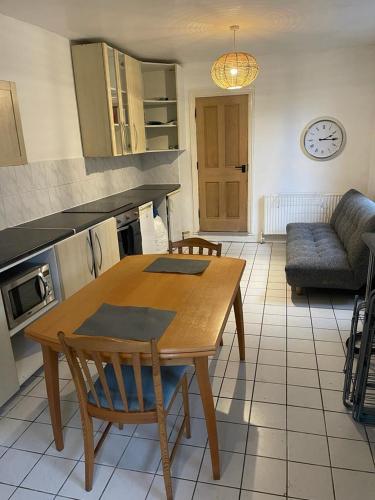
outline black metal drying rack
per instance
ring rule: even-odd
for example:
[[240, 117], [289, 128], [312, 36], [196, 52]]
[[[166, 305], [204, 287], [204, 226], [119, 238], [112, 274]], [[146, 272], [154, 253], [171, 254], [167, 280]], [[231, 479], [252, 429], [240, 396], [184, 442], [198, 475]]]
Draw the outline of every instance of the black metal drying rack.
[[343, 393], [343, 401], [346, 407], [351, 408], [353, 417], [356, 421], [368, 424], [375, 424], [375, 278], [375, 234], [366, 233], [361, 237], [369, 249], [369, 260], [366, 290], [364, 298], [356, 297], [353, 314], [350, 334], [347, 345], [347, 352], [344, 370], [345, 378]]

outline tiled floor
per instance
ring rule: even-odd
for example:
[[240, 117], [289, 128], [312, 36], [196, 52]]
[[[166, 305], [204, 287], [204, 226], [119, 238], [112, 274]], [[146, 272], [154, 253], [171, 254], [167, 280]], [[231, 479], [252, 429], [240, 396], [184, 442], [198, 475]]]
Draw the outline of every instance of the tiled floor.
[[[192, 413], [192, 439], [182, 441], [173, 465], [174, 493], [177, 500], [199, 499], [239, 500], [277, 500], [282, 498], [316, 500], [371, 500], [375, 498], [375, 429], [356, 424], [340, 402], [343, 380], [344, 346], [350, 325], [352, 297], [347, 294], [310, 293], [308, 297], [293, 297], [285, 281], [285, 245], [224, 243], [224, 253], [230, 256], [246, 258], [247, 265], [242, 284], [246, 337], [246, 362], [240, 364], [233, 315], [229, 318], [224, 337], [224, 345], [210, 365], [218, 421], [222, 474], [220, 481], [212, 481], [210, 458], [198, 389], [193, 374], [190, 386], [190, 398]], [[12, 401], [0, 410], [0, 499], [24, 500], [79, 499], [121, 500], [125, 498], [133, 500], [164, 498], [156, 426], [126, 426], [123, 431], [113, 428], [96, 460], [93, 491], [87, 494], [83, 489], [84, 468], [80, 421], [74, 389], [66, 363], [61, 361], [61, 388], [65, 441], [65, 449], [58, 453], [53, 445], [43, 377], [39, 376], [30, 381]], [[181, 399], [178, 399], [168, 420], [171, 443], [176, 438], [176, 425], [180, 423]], [[102, 431], [102, 422], [96, 422], [97, 439]]]

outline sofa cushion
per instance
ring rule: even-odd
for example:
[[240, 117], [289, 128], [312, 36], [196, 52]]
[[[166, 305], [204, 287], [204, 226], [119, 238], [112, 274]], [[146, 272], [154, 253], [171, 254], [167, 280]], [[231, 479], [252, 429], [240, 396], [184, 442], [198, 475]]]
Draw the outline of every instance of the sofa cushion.
[[331, 224], [346, 250], [349, 263], [358, 280], [362, 285], [366, 280], [368, 261], [368, 249], [361, 237], [364, 232], [375, 232], [375, 203], [371, 200], [356, 190], [352, 189], [343, 196], [336, 208], [331, 218]]
[[332, 226], [328, 223], [292, 223], [287, 225], [287, 259], [286, 272], [287, 280], [290, 285], [302, 287], [336, 287], [352, 289], [360, 288], [361, 284], [357, 282], [355, 274], [348, 260], [346, 251]]

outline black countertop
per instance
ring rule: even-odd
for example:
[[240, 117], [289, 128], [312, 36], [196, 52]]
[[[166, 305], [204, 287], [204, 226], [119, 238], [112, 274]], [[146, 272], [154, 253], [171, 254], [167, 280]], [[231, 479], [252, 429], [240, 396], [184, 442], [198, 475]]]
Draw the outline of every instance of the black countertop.
[[[142, 185], [136, 188], [126, 191], [58, 213], [22, 224], [18, 226], [0, 231], [0, 268], [4, 267], [32, 254], [61, 240], [129, 209], [141, 206], [145, 203], [162, 198], [179, 188], [180, 184], [161, 184], [157, 185]], [[100, 207], [117, 207], [109, 212], [95, 212], [90, 208], [99, 203]]]
[[34, 229], [22, 228], [18, 229], [14, 228], [9, 228], [4, 230], [0, 231], [0, 268], [8, 265], [21, 259], [74, 234], [74, 229]]

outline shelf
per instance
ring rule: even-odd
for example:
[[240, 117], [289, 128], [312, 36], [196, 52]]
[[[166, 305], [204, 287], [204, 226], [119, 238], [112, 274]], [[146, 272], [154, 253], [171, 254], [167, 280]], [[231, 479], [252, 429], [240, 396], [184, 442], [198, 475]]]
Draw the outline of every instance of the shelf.
[[144, 102], [144, 104], [156, 104], [160, 105], [169, 104], [176, 104], [177, 102], [177, 100], [166, 100], [150, 99], [146, 99], [142, 102]]
[[163, 124], [151, 125], [145, 124], [145, 128], [160, 128], [173, 127], [177, 127], [177, 124]]
[[142, 153], [149, 153], [166, 152], [177, 152], [182, 151], [182, 150], [178, 148], [175, 148], [171, 149], [159, 149], [147, 150]]

